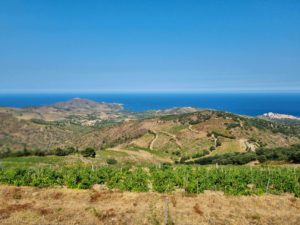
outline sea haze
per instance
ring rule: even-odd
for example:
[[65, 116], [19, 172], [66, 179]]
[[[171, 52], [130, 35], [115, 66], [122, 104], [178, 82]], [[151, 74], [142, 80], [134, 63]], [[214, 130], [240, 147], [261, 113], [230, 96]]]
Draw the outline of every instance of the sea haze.
[[0, 94], [0, 106], [20, 107], [39, 106], [52, 104], [57, 102], [66, 101], [76, 97], [94, 100], [99, 102], [122, 103], [127, 111], [140, 111], [187, 106], [220, 110], [227, 111], [239, 114], [254, 116], [262, 114], [266, 112], [273, 112], [300, 116], [300, 93], [248, 93], [217, 93], [213, 94], [209, 93], [165, 93], [161, 94], [157, 93], [104, 93], [72, 93], [39, 94], [15, 94], [9, 93], [11, 94]]

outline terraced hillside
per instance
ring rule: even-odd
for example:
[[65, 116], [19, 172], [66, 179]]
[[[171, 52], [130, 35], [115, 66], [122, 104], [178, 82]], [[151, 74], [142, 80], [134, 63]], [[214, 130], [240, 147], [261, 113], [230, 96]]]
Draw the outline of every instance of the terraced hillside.
[[141, 149], [168, 155], [175, 160], [193, 158], [198, 158], [207, 155], [213, 155], [231, 152], [248, 152], [255, 151], [258, 147], [272, 148], [282, 146], [289, 146], [293, 144], [299, 143], [299, 132], [298, 127], [290, 127], [277, 125], [271, 122], [259, 119], [240, 116], [228, 113], [205, 110], [198, 112], [174, 116], [174, 115], [157, 118], [149, 120], [140, 121], [144, 126], [147, 125], [148, 132], [144, 134], [140, 137], [122, 144], [117, 148], [126, 149], [130, 149], [134, 150]]

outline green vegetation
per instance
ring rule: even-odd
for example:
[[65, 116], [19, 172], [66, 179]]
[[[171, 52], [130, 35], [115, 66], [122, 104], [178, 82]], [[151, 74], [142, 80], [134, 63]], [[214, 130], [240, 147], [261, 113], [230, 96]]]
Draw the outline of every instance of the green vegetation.
[[[250, 145], [263, 147], [268, 146], [280, 146], [295, 143], [300, 143], [300, 126], [285, 126], [262, 119], [241, 116], [228, 113], [209, 110], [204, 110], [195, 112], [164, 116], [156, 111], [152, 112], [146, 112], [146, 118], [152, 117], [149, 119], [139, 119], [142, 113], [137, 114], [123, 111], [117, 112], [113, 111], [107, 118], [100, 118], [101, 116], [93, 110], [86, 113], [72, 114], [71, 111], [65, 110], [52, 119], [60, 119], [56, 121], [47, 121], [48, 113], [44, 110], [38, 118], [44, 118], [44, 120], [35, 118], [28, 120], [15, 118], [14, 113], [1, 115], [0, 130], [3, 131], [0, 140], [0, 158], [9, 147], [12, 152], [19, 151], [25, 147], [30, 150], [40, 149], [30, 155], [56, 155], [50, 150], [72, 146], [82, 150], [88, 147], [92, 147], [98, 150], [121, 146], [125, 146], [135, 143], [138, 147], [148, 148], [154, 137], [149, 130], [150, 128], [158, 133], [158, 137], [155, 143], [152, 147], [159, 152], [165, 152], [170, 158], [174, 151], [181, 150], [188, 151], [190, 156], [197, 151], [205, 149], [216, 148], [213, 154], [237, 151], [243, 151], [245, 148], [242, 140], [248, 140], [252, 138], [256, 140]], [[181, 113], [180, 108], [179, 111], [167, 111], [164, 113]], [[171, 136], [163, 132], [171, 133], [175, 138], [171, 138]], [[192, 123], [194, 125], [192, 129], [188, 129]], [[32, 118], [32, 113], [25, 118]], [[208, 133], [208, 137], [200, 136], [205, 134]], [[174, 143], [176, 139], [179, 143]], [[232, 142], [232, 146], [227, 143]], [[273, 133], [277, 134], [275, 138]]]
[[58, 168], [63, 166], [76, 165], [76, 163], [83, 163], [78, 159], [80, 158], [71, 159], [67, 156], [63, 157], [57, 156], [47, 156], [43, 157], [37, 156], [27, 156], [25, 157], [9, 157], [1, 159], [0, 163], [0, 167], [2, 166], [5, 168], [43, 168], [45, 167]]
[[280, 118], [282, 119], [266, 119], [277, 124], [287, 126], [300, 126], [300, 120], [296, 119]]
[[236, 152], [232, 153], [228, 153], [220, 155], [211, 156], [203, 158], [198, 159], [187, 163], [194, 163], [203, 165], [212, 164], [218, 164], [223, 165], [232, 164], [241, 165], [246, 164], [252, 161], [259, 160], [261, 163], [269, 160], [284, 161], [292, 163], [300, 163], [300, 145], [294, 145], [285, 148], [265, 149], [258, 149], [254, 152], [250, 152], [240, 153]]
[[274, 168], [230, 167], [226, 166], [214, 167], [180, 166], [166, 166], [143, 168], [139, 167], [135, 168], [130, 168], [102, 167], [95, 169], [80, 167], [53, 169], [46, 168], [42, 169], [36, 169], [4, 168], [0, 169], [0, 183], [21, 186], [34, 186], [38, 187], [65, 186], [72, 188], [86, 189], [95, 184], [104, 184], [110, 188], [116, 188], [125, 191], [145, 192], [150, 190], [158, 192], [171, 192], [177, 189], [183, 189], [189, 193], [200, 193], [206, 190], [222, 191], [227, 194], [236, 195], [244, 195], [270, 193], [274, 194], [287, 193], [293, 193], [299, 197], [300, 195], [300, 168]]
[[72, 154], [77, 152], [79, 151], [74, 148], [71, 147], [69, 148], [64, 149], [58, 148], [53, 151], [54, 155], [60, 156], [64, 156]]
[[65, 156], [70, 155], [76, 153], [80, 153], [85, 157], [92, 157], [94, 158], [96, 154], [96, 151], [92, 148], [87, 148], [81, 151], [72, 147], [69, 147], [64, 149], [60, 148], [55, 149], [51, 150], [38, 150], [40, 149], [34, 150], [29, 150], [26, 148], [20, 151], [13, 152], [9, 149], [0, 152], [0, 158], [14, 157], [18, 157], [37, 156], [41, 156], [39, 157], [46, 156], [54, 155], [59, 156]]
[[[76, 153], [69, 155], [64, 156], [48, 155], [42, 157], [40, 156], [8, 157], [0, 159], [0, 167], [2, 166], [5, 168], [20, 168], [24, 169], [33, 168], [54, 168], [58, 169], [62, 167], [87, 166], [95, 165], [96, 166], [103, 166], [107, 164], [107, 159], [112, 158], [116, 159], [118, 162], [116, 166], [119, 167], [125, 166], [129, 166], [137, 164], [134, 159], [128, 157], [128, 153], [119, 151], [109, 150], [97, 150], [95, 158], [89, 158], [85, 160], [80, 153]], [[141, 165], [145, 164], [145, 162], [138, 163]]]
[[121, 121], [114, 119], [116, 120], [110, 119], [108, 120], [99, 120], [92, 126], [99, 128], [110, 126], [117, 124], [117, 123]]
[[85, 157], [90, 157], [95, 158], [96, 154], [95, 150], [92, 148], [86, 148], [85, 150], [81, 151], [82, 156]]
[[300, 126], [296, 124], [292, 125], [282, 125], [277, 123], [262, 119], [256, 118], [248, 118], [245, 122], [244, 127], [247, 129], [251, 129], [251, 127], [255, 127], [261, 130], [269, 130], [273, 132], [274, 133], [281, 133], [287, 135], [299, 137], [300, 131]]
[[212, 136], [213, 134], [216, 138], [221, 137], [227, 138], [229, 139], [233, 139], [237, 138], [231, 135], [225, 134], [220, 132], [214, 131], [210, 132], [208, 132], [207, 136]]
[[[66, 117], [66, 120], [54, 121], [46, 121], [38, 119], [33, 119], [29, 121], [20, 120], [8, 115], [1, 117], [1, 128], [4, 132], [0, 141], [0, 183], [15, 185], [24, 185], [41, 187], [58, 186], [64, 186], [83, 189], [88, 188], [95, 184], [103, 184], [110, 188], [115, 188], [126, 191], [143, 191], [171, 192], [177, 189], [182, 189], [189, 193], [200, 193], [206, 190], [222, 191], [227, 194], [240, 195], [271, 193], [276, 194], [288, 192], [300, 197], [300, 168], [265, 167], [269, 161], [277, 161], [281, 163], [300, 163], [300, 144], [284, 148], [265, 149], [264, 146], [280, 146], [292, 143], [299, 143], [300, 126], [295, 125], [291, 126], [280, 125], [273, 122], [255, 118], [244, 117], [228, 113], [205, 110], [203, 111], [178, 115], [146, 114], [145, 118], [151, 116], [150, 120], [136, 120], [122, 123], [124, 119], [143, 118], [142, 113], [137, 117], [133, 114], [113, 114], [106, 120], [97, 119], [97, 114], [90, 113], [81, 115]], [[237, 165], [242, 165], [258, 160], [262, 165], [253, 168], [244, 166], [219, 166], [228, 164]], [[99, 120], [92, 126], [79, 125], [87, 120]], [[153, 166], [154, 163], [171, 162], [171, 158], [176, 165], [168, 165]], [[218, 164], [218, 166], [199, 166], [207, 164]], [[258, 146], [262, 147], [254, 152], [250, 151]], [[61, 146], [76, 146], [67, 149]], [[176, 164], [196, 164], [194, 165], [178, 165]], [[107, 148], [116, 146], [115, 150]], [[244, 152], [246, 147], [248, 152]], [[85, 148], [89, 146], [94, 148]]]
[[210, 152], [207, 150], [202, 150], [204, 151], [193, 153], [195, 154], [192, 154], [191, 158], [199, 158], [209, 154]]
[[9, 148], [3, 151], [0, 151], [0, 158], [13, 157], [17, 157], [36, 156], [47, 156], [51, 155], [62, 156], [66, 156], [75, 153], [79, 152], [79, 150], [72, 147], [69, 147], [64, 149], [60, 148], [55, 149], [51, 150], [42, 150], [38, 149], [30, 150], [26, 148], [22, 149], [24, 150], [16, 151], [12, 152]]
[[176, 121], [178, 120], [181, 124], [185, 124], [185, 125], [189, 124], [192, 125], [196, 124], [209, 120], [212, 116], [214, 112], [215, 111], [210, 111], [206, 110], [208, 111], [200, 111], [196, 112], [188, 113], [173, 115], [169, 115], [161, 116], [160, 118], [161, 120], [170, 121]]
[[109, 158], [106, 160], [107, 164], [112, 165], [117, 164], [117, 160], [113, 158]]
[[227, 130], [233, 129], [241, 126], [240, 125], [239, 123], [224, 123], [224, 125], [225, 125]]
[[216, 147], [218, 147], [222, 145], [222, 143], [218, 138], [216, 142]]
[[220, 155], [211, 156], [202, 158], [195, 160], [192, 162], [186, 162], [187, 164], [191, 164], [193, 163], [203, 165], [213, 164], [226, 165], [230, 164], [241, 165], [248, 163], [257, 159], [257, 157], [255, 153], [254, 152], [240, 153], [237, 152], [233, 153], [228, 153]]
[[300, 163], [300, 145], [292, 145], [292, 146], [288, 148], [284, 148], [266, 149], [260, 149], [256, 150], [256, 153], [258, 157], [265, 157], [266, 160], [276, 160], [285, 161], [293, 163]]

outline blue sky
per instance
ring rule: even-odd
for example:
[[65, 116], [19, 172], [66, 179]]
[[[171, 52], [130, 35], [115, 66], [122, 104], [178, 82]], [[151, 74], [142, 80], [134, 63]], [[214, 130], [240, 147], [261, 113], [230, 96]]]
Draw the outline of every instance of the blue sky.
[[127, 92], [172, 92], [181, 91], [185, 92], [252, 91], [300, 91], [300, 0], [253, 0], [249, 1], [231, 0], [159, 0], [155, 1], [141, 0], [100, 0], [96, 1], [54, 0], [43, 1], [23, 0], [0, 0], [0, 92], [106, 92], [110, 91]]

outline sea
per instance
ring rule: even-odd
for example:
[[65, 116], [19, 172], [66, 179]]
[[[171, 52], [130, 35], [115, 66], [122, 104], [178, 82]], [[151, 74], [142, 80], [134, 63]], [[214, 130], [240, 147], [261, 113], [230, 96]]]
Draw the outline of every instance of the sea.
[[81, 98], [88, 99], [100, 102], [115, 103], [120, 103], [124, 105], [125, 110], [139, 112], [149, 110], [166, 109], [176, 107], [187, 107], [187, 106], [200, 108], [220, 110], [243, 115], [256, 116], [268, 112], [287, 114], [300, 117], [300, 93], [22, 93], [15, 93], [3, 94], [0, 94], [0, 106], [13, 107], [20, 107], [41, 106], [50, 105], [54, 103], [66, 101], [75, 98]]

